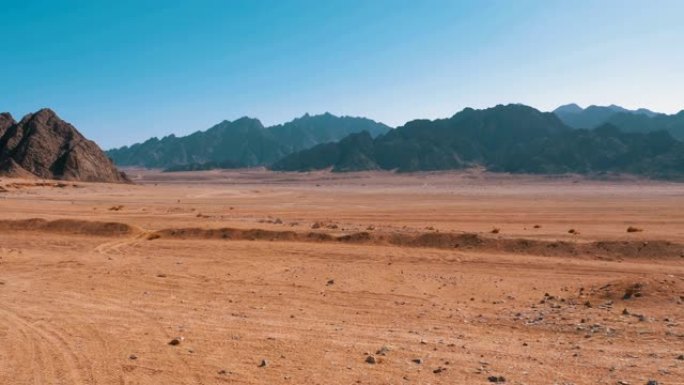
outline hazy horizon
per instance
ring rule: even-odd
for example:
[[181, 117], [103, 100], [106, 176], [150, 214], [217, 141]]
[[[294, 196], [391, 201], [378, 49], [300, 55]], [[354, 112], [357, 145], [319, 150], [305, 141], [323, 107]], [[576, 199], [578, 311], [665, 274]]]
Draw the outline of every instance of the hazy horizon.
[[1, 26], [2, 46], [0, 109], [17, 117], [47, 106], [106, 149], [172, 134], [184, 135], [244, 116], [259, 118], [266, 126], [286, 122], [305, 113], [362, 116], [396, 127], [414, 118], [446, 118], [466, 107], [485, 108], [499, 104], [522, 103], [547, 112], [567, 102], [583, 106], [616, 104], [630, 109], [643, 108], [671, 114], [682, 110], [684, 54], [677, 48], [684, 35], [681, 19], [684, 3], [671, 0], [649, 4], [633, 1], [571, 2], [552, 1], [486, 2], [464, 1], [328, 1], [284, 1], [120, 2], [102, 5], [89, 2], [26, 2], [4, 6], [5, 19]]

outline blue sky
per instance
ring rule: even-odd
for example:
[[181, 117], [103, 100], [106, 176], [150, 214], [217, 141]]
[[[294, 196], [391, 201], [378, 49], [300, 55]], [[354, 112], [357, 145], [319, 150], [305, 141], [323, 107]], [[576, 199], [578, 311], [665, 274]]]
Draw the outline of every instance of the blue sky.
[[51, 107], [106, 149], [172, 133], [180, 135], [207, 128], [222, 120], [252, 115], [267, 125], [287, 121], [306, 112], [365, 116], [396, 126], [412, 119], [447, 117], [467, 106], [478, 108], [519, 101], [547, 111], [567, 102], [645, 107], [671, 114], [684, 108], [684, 1], [539, 0], [461, 1], [370, 0], [120, 1], [0, 1], [0, 111], [8, 111], [17, 117], [42, 107]]

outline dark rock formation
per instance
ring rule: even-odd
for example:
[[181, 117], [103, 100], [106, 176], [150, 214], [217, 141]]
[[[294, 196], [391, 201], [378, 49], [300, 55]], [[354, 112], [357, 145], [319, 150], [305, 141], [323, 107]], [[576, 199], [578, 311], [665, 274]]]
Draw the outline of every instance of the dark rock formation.
[[11, 114], [7, 113], [0, 113], [0, 137], [1, 139], [7, 129], [16, 123]]
[[26, 116], [16, 124], [9, 114], [0, 114], [0, 173], [19, 177], [33, 175], [41, 178], [116, 183], [129, 181], [125, 175], [117, 170], [113, 163], [95, 143], [87, 139], [72, 125], [62, 120], [51, 109], [42, 109]]
[[224, 121], [205, 131], [199, 131], [185, 137], [168, 136], [161, 139], [152, 138], [144, 142], [111, 150], [107, 152], [118, 166], [138, 166], [171, 170], [195, 170], [216, 168], [225, 165], [229, 168], [240, 167], [251, 167], [269, 165], [292, 153], [324, 143], [335, 142], [351, 134], [367, 131], [374, 138], [391, 130], [388, 126], [368, 119], [344, 116], [340, 117], [328, 113], [312, 116], [307, 114], [290, 122], [265, 128], [258, 119], [244, 118], [233, 121]]
[[637, 132], [626, 132], [608, 123], [593, 130], [569, 128], [555, 115], [521, 105], [506, 105], [482, 110], [466, 109], [447, 119], [413, 121], [374, 139], [368, 135], [354, 134], [336, 143], [323, 144], [287, 156], [270, 166], [275, 171], [307, 171], [329, 168], [333, 171], [354, 171], [380, 169], [404, 172], [460, 169], [470, 167], [482, 167], [494, 172], [549, 174], [578, 173], [592, 175], [625, 173], [665, 179], [684, 179], [684, 143], [676, 140], [667, 131]]

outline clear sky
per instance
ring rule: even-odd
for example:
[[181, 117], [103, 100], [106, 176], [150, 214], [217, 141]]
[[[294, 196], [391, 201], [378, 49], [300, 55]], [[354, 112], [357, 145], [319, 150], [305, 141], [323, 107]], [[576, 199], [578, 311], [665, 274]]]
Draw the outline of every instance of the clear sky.
[[365, 116], [396, 126], [412, 119], [446, 117], [468, 106], [477, 108], [518, 101], [548, 111], [563, 103], [596, 104], [619, 104], [630, 108], [643, 107], [670, 113], [684, 109], [684, 0], [574, 0], [570, 1], [536, 0], [465, 1], [449, 0], [338, 0], [108, 1], [100, 0], [66, 1], [0, 0], [0, 111], [8, 111], [17, 117], [45, 106], [52, 109], [106, 149], [172, 133], [180, 135], [207, 128], [222, 120], [248, 116], [260, 118], [265, 125], [287, 121], [306, 112]]

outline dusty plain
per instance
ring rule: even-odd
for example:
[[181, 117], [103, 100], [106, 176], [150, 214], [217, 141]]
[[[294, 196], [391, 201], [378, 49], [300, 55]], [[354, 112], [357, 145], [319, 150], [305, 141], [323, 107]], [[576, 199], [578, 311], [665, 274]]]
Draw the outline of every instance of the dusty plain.
[[[135, 185], [93, 184], [0, 178], [0, 384], [110, 384], [133, 385], [170, 384], [509, 384], [645, 384], [651, 379], [667, 385], [684, 383], [684, 184], [623, 179], [601, 181], [572, 177], [551, 178], [498, 175], [475, 172], [396, 175], [385, 173], [332, 174], [328, 173], [278, 174], [259, 170], [170, 173], [130, 170]], [[460, 244], [434, 234], [469, 234], [474, 242]], [[396, 244], [426, 235], [438, 244]], [[625, 254], [601, 251], [604, 244], [624, 247]], [[572, 249], [569, 245], [596, 244], [592, 249]], [[510, 240], [517, 248], [494, 247]]]

